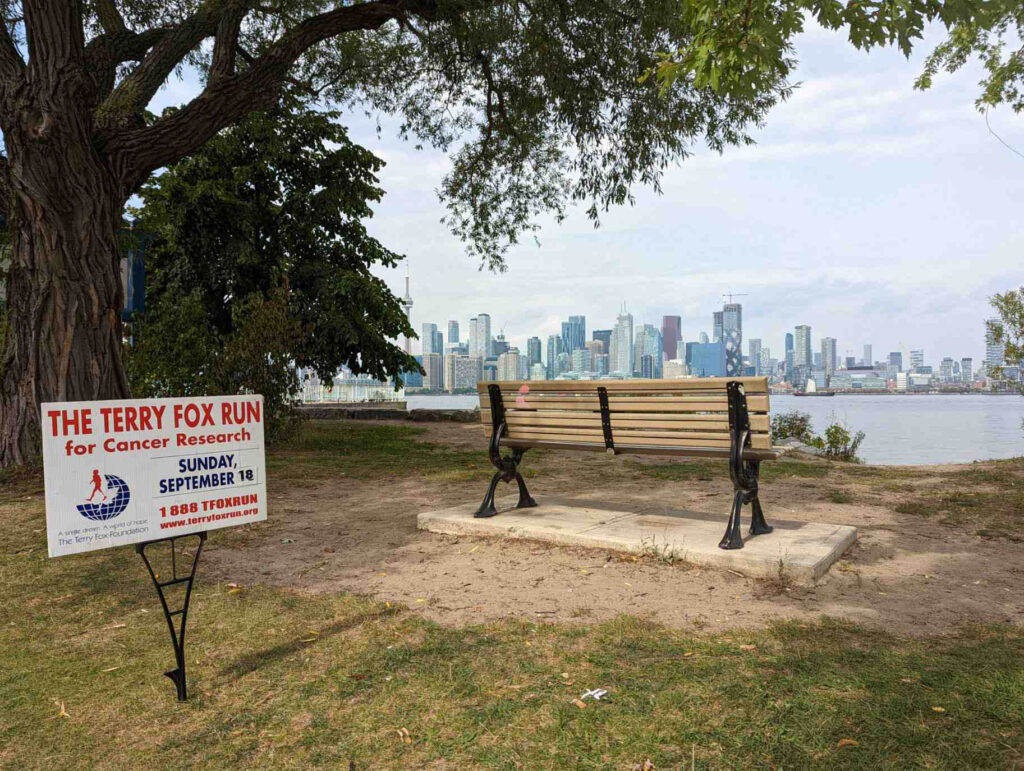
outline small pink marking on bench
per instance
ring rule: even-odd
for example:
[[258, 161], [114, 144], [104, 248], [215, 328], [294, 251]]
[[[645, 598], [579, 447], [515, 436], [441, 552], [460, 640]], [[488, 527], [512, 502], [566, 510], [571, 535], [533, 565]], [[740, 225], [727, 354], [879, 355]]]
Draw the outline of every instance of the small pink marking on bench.
[[516, 403], [515, 401], [517, 407], [524, 407], [524, 408], [528, 406], [524, 397], [530, 390], [528, 384], [523, 384], [518, 391], [519, 394], [516, 398]]

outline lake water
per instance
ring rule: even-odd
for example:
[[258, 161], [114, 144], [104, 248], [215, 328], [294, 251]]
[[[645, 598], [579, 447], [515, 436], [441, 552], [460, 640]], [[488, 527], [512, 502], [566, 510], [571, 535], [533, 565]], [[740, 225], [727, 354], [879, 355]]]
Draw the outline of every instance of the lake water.
[[[859, 454], [867, 463], [889, 465], [957, 463], [988, 459], [1024, 456], [1024, 396], [948, 395], [838, 395], [832, 397], [800, 397], [777, 395], [771, 397], [772, 412], [796, 410], [810, 414], [814, 430], [820, 434], [833, 419], [846, 425], [852, 432], [863, 431], [867, 434]], [[407, 408], [471, 409], [479, 404], [475, 395], [407, 396]]]

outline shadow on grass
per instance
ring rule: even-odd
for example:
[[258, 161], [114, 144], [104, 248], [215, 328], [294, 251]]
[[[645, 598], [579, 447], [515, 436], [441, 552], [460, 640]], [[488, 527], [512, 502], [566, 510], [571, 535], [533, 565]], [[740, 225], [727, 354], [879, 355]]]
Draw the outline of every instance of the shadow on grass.
[[347, 618], [341, 619], [318, 630], [311, 630], [286, 642], [261, 650], [248, 652], [225, 666], [220, 673], [226, 675], [242, 676], [258, 669], [267, 664], [284, 659], [299, 651], [304, 650], [335, 635], [354, 629], [369, 621], [381, 620], [397, 614], [400, 609], [393, 607], [380, 610], [362, 612]]

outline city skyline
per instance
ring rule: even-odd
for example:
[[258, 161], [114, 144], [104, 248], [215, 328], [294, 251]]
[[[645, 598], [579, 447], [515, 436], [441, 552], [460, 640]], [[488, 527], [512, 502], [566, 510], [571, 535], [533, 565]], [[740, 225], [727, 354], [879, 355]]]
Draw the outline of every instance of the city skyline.
[[[742, 322], [739, 355], [743, 358], [750, 358], [749, 342], [756, 341], [758, 347], [771, 352], [773, 360], [785, 360], [787, 336], [794, 335], [794, 351], [799, 347], [806, 356], [794, 355], [794, 366], [829, 370], [825, 347], [832, 356], [832, 369], [845, 368], [847, 360], [853, 358], [860, 366], [866, 353], [873, 355], [870, 364], [891, 362], [892, 354], [898, 354], [902, 367], [932, 366], [937, 372], [943, 359], [972, 359], [976, 367], [990, 358], [993, 346], [986, 346], [986, 322], [994, 317], [990, 315], [978, 319], [976, 324], [980, 353], [969, 353], [947, 348], [936, 351], [910, 343], [891, 348], [880, 346], [873, 340], [842, 341], [814, 324], [795, 323], [776, 340], [750, 329], [746, 322]], [[511, 334], [487, 312], [479, 312], [469, 318], [471, 330], [478, 317], [485, 318], [492, 341], [501, 337], [507, 348], [516, 348], [522, 356], [529, 356], [530, 340], [537, 338], [542, 362], [550, 369], [552, 351], [571, 354], [571, 350], [559, 347], [566, 338], [566, 330], [580, 324], [583, 335], [577, 342], [585, 343], [594, 339], [592, 334], [611, 331], [611, 340], [615, 340], [617, 328], [622, 325], [622, 339], [630, 339], [632, 351], [619, 354], [622, 366], [630, 355], [629, 366], [633, 371], [640, 371], [635, 352], [638, 332], [647, 326], [661, 332], [666, 319], [674, 317], [665, 314], [657, 324], [640, 318], [626, 310], [629, 304], [623, 301], [613, 324], [591, 322], [585, 314], [567, 313], [554, 323], [558, 331], [531, 329], [518, 334]], [[705, 328], [691, 330], [681, 327], [680, 340], [685, 344], [714, 342], [728, 327], [716, 331], [717, 317], [723, 317], [724, 310], [710, 312]], [[467, 316], [463, 314], [431, 322], [413, 320], [413, 325], [435, 332], [454, 323], [457, 329]], [[604, 353], [611, 355], [611, 371], [626, 371], [615, 366], [617, 346], [613, 341]], [[747, 314], [749, 308], [740, 303], [723, 303], [723, 308], [738, 308], [740, 314]], [[452, 342], [446, 335], [442, 340], [445, 353]], [[423, 338], [412, 346], [423, 351]], [[479, 355], [470, 342], [469, 355]], [[431, 342], [428, 352], [437, 352]], [[659, 334], [659, 347], [664, 337]], [[821, 366], [815, 366], [820, 357]]]

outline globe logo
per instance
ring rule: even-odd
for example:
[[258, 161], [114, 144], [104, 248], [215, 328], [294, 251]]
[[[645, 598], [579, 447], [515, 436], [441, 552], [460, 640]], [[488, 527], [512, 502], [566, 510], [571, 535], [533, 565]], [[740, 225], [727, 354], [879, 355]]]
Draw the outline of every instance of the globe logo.
[[[81, 504], [76, 507], [79, 513], [86, 518], [93, 521], [103, 521], [111, 519], [121, 514], [126, 508], [130, 500], [130, 489], [124, 480], [114, 475], [108, 474], [103, 475], [106, 485], [106, 492], [103, 491], [98, 470], [93, 472], [92, 482], [93, 489], [87, 503]], [[101, 502], [96, 503], [92, 502], [93, 498], [98, 495], [102, 496]]]

